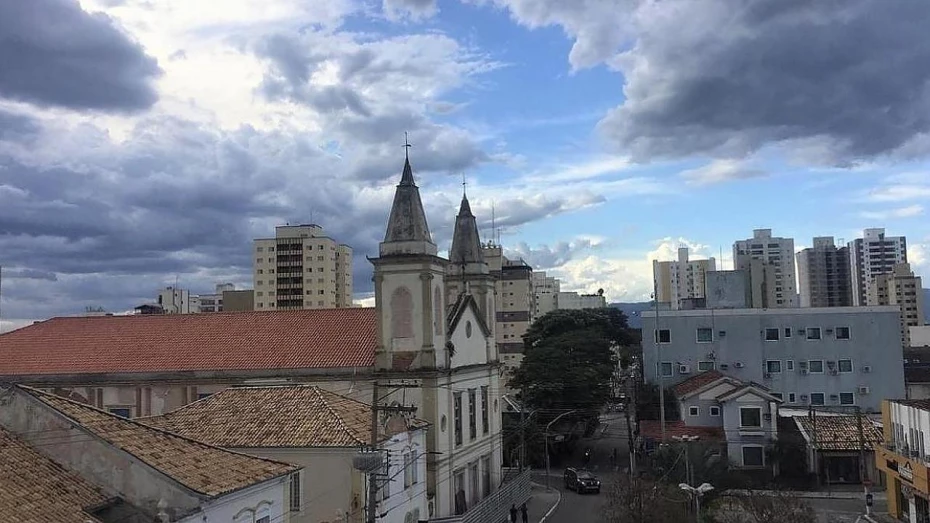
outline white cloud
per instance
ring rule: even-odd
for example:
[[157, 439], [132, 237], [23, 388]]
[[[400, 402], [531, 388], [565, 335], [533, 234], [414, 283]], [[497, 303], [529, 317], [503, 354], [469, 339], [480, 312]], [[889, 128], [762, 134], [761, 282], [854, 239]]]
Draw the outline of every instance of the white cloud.
[[872, 220], [883, 220], [914, 217], [924, 214], [924, 207], [921, 205], [914, 205], [881, 211], [863, 211], [859, 213], [861, 217]]
[[930, 185], [900, 184], [894, 185], [884, 185], [873, 189], [868, 192], [865, 198], [867, 201], [878, 202], [896, 202], [930, 198]]
[[688, 183], [694, 185], [708, 185], [721, 183], [729, 181], [763, 177], [768, 174], [766, 172], [749, 164], [745, 160], [725, 159], [719, 159], [713, 161], [706, 165], [699, 168], [688, 170], [681, 173], [681, 177]]

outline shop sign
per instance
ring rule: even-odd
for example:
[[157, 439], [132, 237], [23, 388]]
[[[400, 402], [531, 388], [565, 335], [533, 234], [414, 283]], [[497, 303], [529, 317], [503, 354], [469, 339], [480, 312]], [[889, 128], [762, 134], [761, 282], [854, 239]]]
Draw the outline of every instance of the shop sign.
[[913, 471], [911, 466], [909, 462], [906, 462], [904, 465], [898, 468], [898, 472], [901, 478], [913, 483]]

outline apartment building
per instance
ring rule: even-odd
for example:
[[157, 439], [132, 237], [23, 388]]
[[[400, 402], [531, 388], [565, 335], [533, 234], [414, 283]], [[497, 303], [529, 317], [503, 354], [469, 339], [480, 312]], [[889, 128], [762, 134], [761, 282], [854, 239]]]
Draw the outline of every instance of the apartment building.
[[897, 305], [900, 309], [901, 339], [903, 347], [909, 347], [911, 343], [910, 334], [910, 327], [923, 325], [924, 311], [922, 284], [922, 279], [914, 274], [907, 263], [894, 264], [891, 272], [875, 275], [869, 284], [867, 299], [868, 303], [876, 305]]
[[198, 295], [191, 295], [189, 290], [171, 286], [169, 286], [164, 289], [160, 290], [156, 298], [156, 302], [164, 314], [187, 314], [199, 312], [200, 304]]
[[511, 260], [504, 256], [501, 246], [490, 242], [483, 246], [483, 254], [490, 272], [496, 279], [495, 286], [496, 306], [496, 323], [495, 332], [498, 349], [505, 367], [510, 371], [521, 363], [523, 354], [523, 337], [536, 315], [535, 295], [533, 284], [533, 270], [523, 259]]
[[853, 306], [850, 267], [849, 248], [845, 246], [837, 248], [833, 237], [814, 237], [812, 247], [804, 249], [797, 253], [798, 284], [801, 307], [846, 307]]
[[898, 307], [893, 306], [793, 309], [714, 309], [665, 311], [643, 311], [643, 351], [645, 378], [648, 382], [672, 386], [699, 372], [717, 370], [742, 381], [760, 383], [774, 396], [783, 399], [786, 406], [856, 406], [877, 411], [883, 398], [905, 396]]
[[850, 273], [852, 284], [852, 302], [853, 306], [874, 305], [868, 301], [869, 285], [876, 275], [892, 272], [895, 264], [907, 263], [906, 240], [904, 236], [885, 236], [885, 228], [871, 228], [864, 230], [863, 237], [848, 243], [850, 263]]
[[538, 271], [533, 273], [533, 285], [536, 308], [536, 318], [543, 316], [548, 313], [559, 308], [558, 299], [560, 292], [560, 280], [554, 277], [548, 276], [545, 271]]
[[580, 294], [576, 292], [559, 292], [557, 296], [557, 309], [580, 309], [603, 308], [607, 307], [606, 298], [602, 290], [594, 294]]
[[653, 261], [653, 269], [656, 297], [659, 303], [666, 304], [673, 310], [681, 308], [684, 300], [704, 299], [706, 294], [706, 273], [716, 271], [716, 260], [712, 257], [708, 259], [696, 260], [689, 260], [689, 251], [687, 247], [680, 247], [678, 251], [678, 259], [674, 261]]
[[887, 493], [888, 511], [896, 520], [920, 523], [930, 519], [930, 442], [927, 437], [930, 432], [930, 400], [900, 399], [893, 399], [883, 402], [882, 409], [884, 444], [876, 446], [875, 466], [884, 473], [887, 481]]
[[199, 312], [221, 312], [224, 310], [223, 305], [223, 298], [224, 292], [235, 290], [235, 285], [231, 283], [222, 283], [215, 286], [215, 292], [212, 294], [204, 294], [199, 296], [200, 305]]
[[255, 310], [285, 310], [352, 307], [352, 248], [325, 236], [322, 226], [313, 224], [277, 226], [274, 238], [253, 240], [254, 269], [253, 274]]
[[797, 286], [796, 280], [794, 242], [793, 238], [773, 237], [770, 229], [755, 229], [752, 238], [735, 242], [733, 246], [733, 257], [735, 269], [750, 272], [750, 286], [753, 290], [752, 306], [770, 308], [790, 308], [798, 306]]

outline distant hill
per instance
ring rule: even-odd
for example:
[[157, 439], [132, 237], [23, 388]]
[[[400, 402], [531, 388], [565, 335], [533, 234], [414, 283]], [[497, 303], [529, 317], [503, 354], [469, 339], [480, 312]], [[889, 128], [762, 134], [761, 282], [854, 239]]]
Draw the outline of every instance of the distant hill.
[[629, 325], [631, 328], [640, 329], [642, 328], [642, 319], [639, 313], [643, 311], [650, 310], [654, 307], [653, 302], [637, 302], [633, 303], [612, 303], [608, 306], [619, 309], [627, 316]]

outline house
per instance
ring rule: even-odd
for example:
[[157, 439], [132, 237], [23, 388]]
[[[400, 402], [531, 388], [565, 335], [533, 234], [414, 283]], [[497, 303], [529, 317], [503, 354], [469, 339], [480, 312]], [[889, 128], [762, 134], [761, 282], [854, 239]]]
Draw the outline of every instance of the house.
[[[0, 492], [9, 492], [11, 482], [18, 498], [37, 500], [35, 510], [60, 511], [62, 520], [55, 516], [51, 521], [74, 521], [87, 511], [90, 521], [131, 523], [155, 521], [158, 514], [165, 514], [171, 522], [186, 523], [220, 521], [259, 523], [289, 521], [288, 500], [291, 478], [301, 470], [293, 465], [229, 451], [114, 415], [91, 406], [27, 387], [6, 385], [0, 387], [0, 427], [17, 449], [1, 451], [27, 458], [41, 468], [34, 472], [22, 464], [14, 473], [0, 477]], [[39, 501], [48, 488], [75, 475], [82, 478]], [[28, 515], [16, 521], [34, 521]], [[41, 454], [55, 466], [35, 455]]]
[[[665, 432], [666, 439], [698, 436], [705, 441], [719, 441], [725, 448], [731, 466], [748, 469], [762, 469], [769, 466], [765, 451], [777, 438], [777, 425], [775, 421], [781, 400], [770, 393], [765, 387], [755, 383], [742, 381], [714, 370], [697, 374], [673, 387], [680, 414], [680, 421], [666, 423]], [[661, 425], [656, 421], [644, 422], [640, 424], [643, 436], [652, 440], [661, 439]]]
[[365, 402], [374, 396], [387, 405], [398, 404], [416, 409], [416, 417], [428, 421], [426, 451], [427, 518], [501, 520], [513, 502], [521, 503], [529, 496], [529, 475], [523, 473], [506, 483], [501, 456], [501, 368], [494, 331], [497, 307], [494, 290], [495, 278], [484, 259], [475, 218], [464, 195], [456, 220], [451, 260], [440, 256], [431, 235], [410, 164], [406, 159], [377, 257], [370, 260], [374, 267], [375, 307], [221, 313], [205, 315], [136, 315], [121, 317], [56, 318], [0, 335], [0, 380], [30, 385], [127, 417], [160, 415], [231, 386], [282, 382], [310, 384]]
[[857, 406], [868, 412], [879, 412], [882, 398], [901, 397], [905, 394], [899, 312], [897, 306], [870, 306], [866, 307], [850, 307], [751, 309], [705, 309], [643, 312], [643, 341], [644, 377], [647, 382], [668, 387], [688, 379], [698, 372], [717, 370], [742, 381], [760, 383], [788, 406]]
[[[163, 415], [138, 419], [142, 423], [227, 449], [299, 465], [313, 473], [292, 476], [290, 506], [292, 523], [319, 523], [339, 515], [339, 522], [364, 522], [365, 475], [352, 467], [353, 458], [371, 447], [371, 406], [311, 385], [284, 385], [229, 388]], [[426, 479], [426, 422], [415, 418], [395, 418], [384, 418], [379, 428], [381, 435], [378, 442], [387, 470], [381, 479], [380, 500], [377, 512], [384, 523], [418, 521], [427, 514]]]
[[886, 475], [887, 487], [888, 511], [895, 519], [917, 523], [927, 521], [930, 516], [930, 456], [930, 440], [926, 439], [930, 431], [930, 400], [892, 399], [882, 403], [883, 444], [875, 446], [875, 466]]
[[866, 473], [868, 480], [881, 485], [881, 477], [874, 465], [873, 448], [883, 442], [882, 428], [867, 416], [855, 416], [821, 412], [811, 409], [808, 414], [791, 417], [806, 444], [808, 471], [818, 476], [821, 484], [858, 484], [863, 482], [862, 472]]

